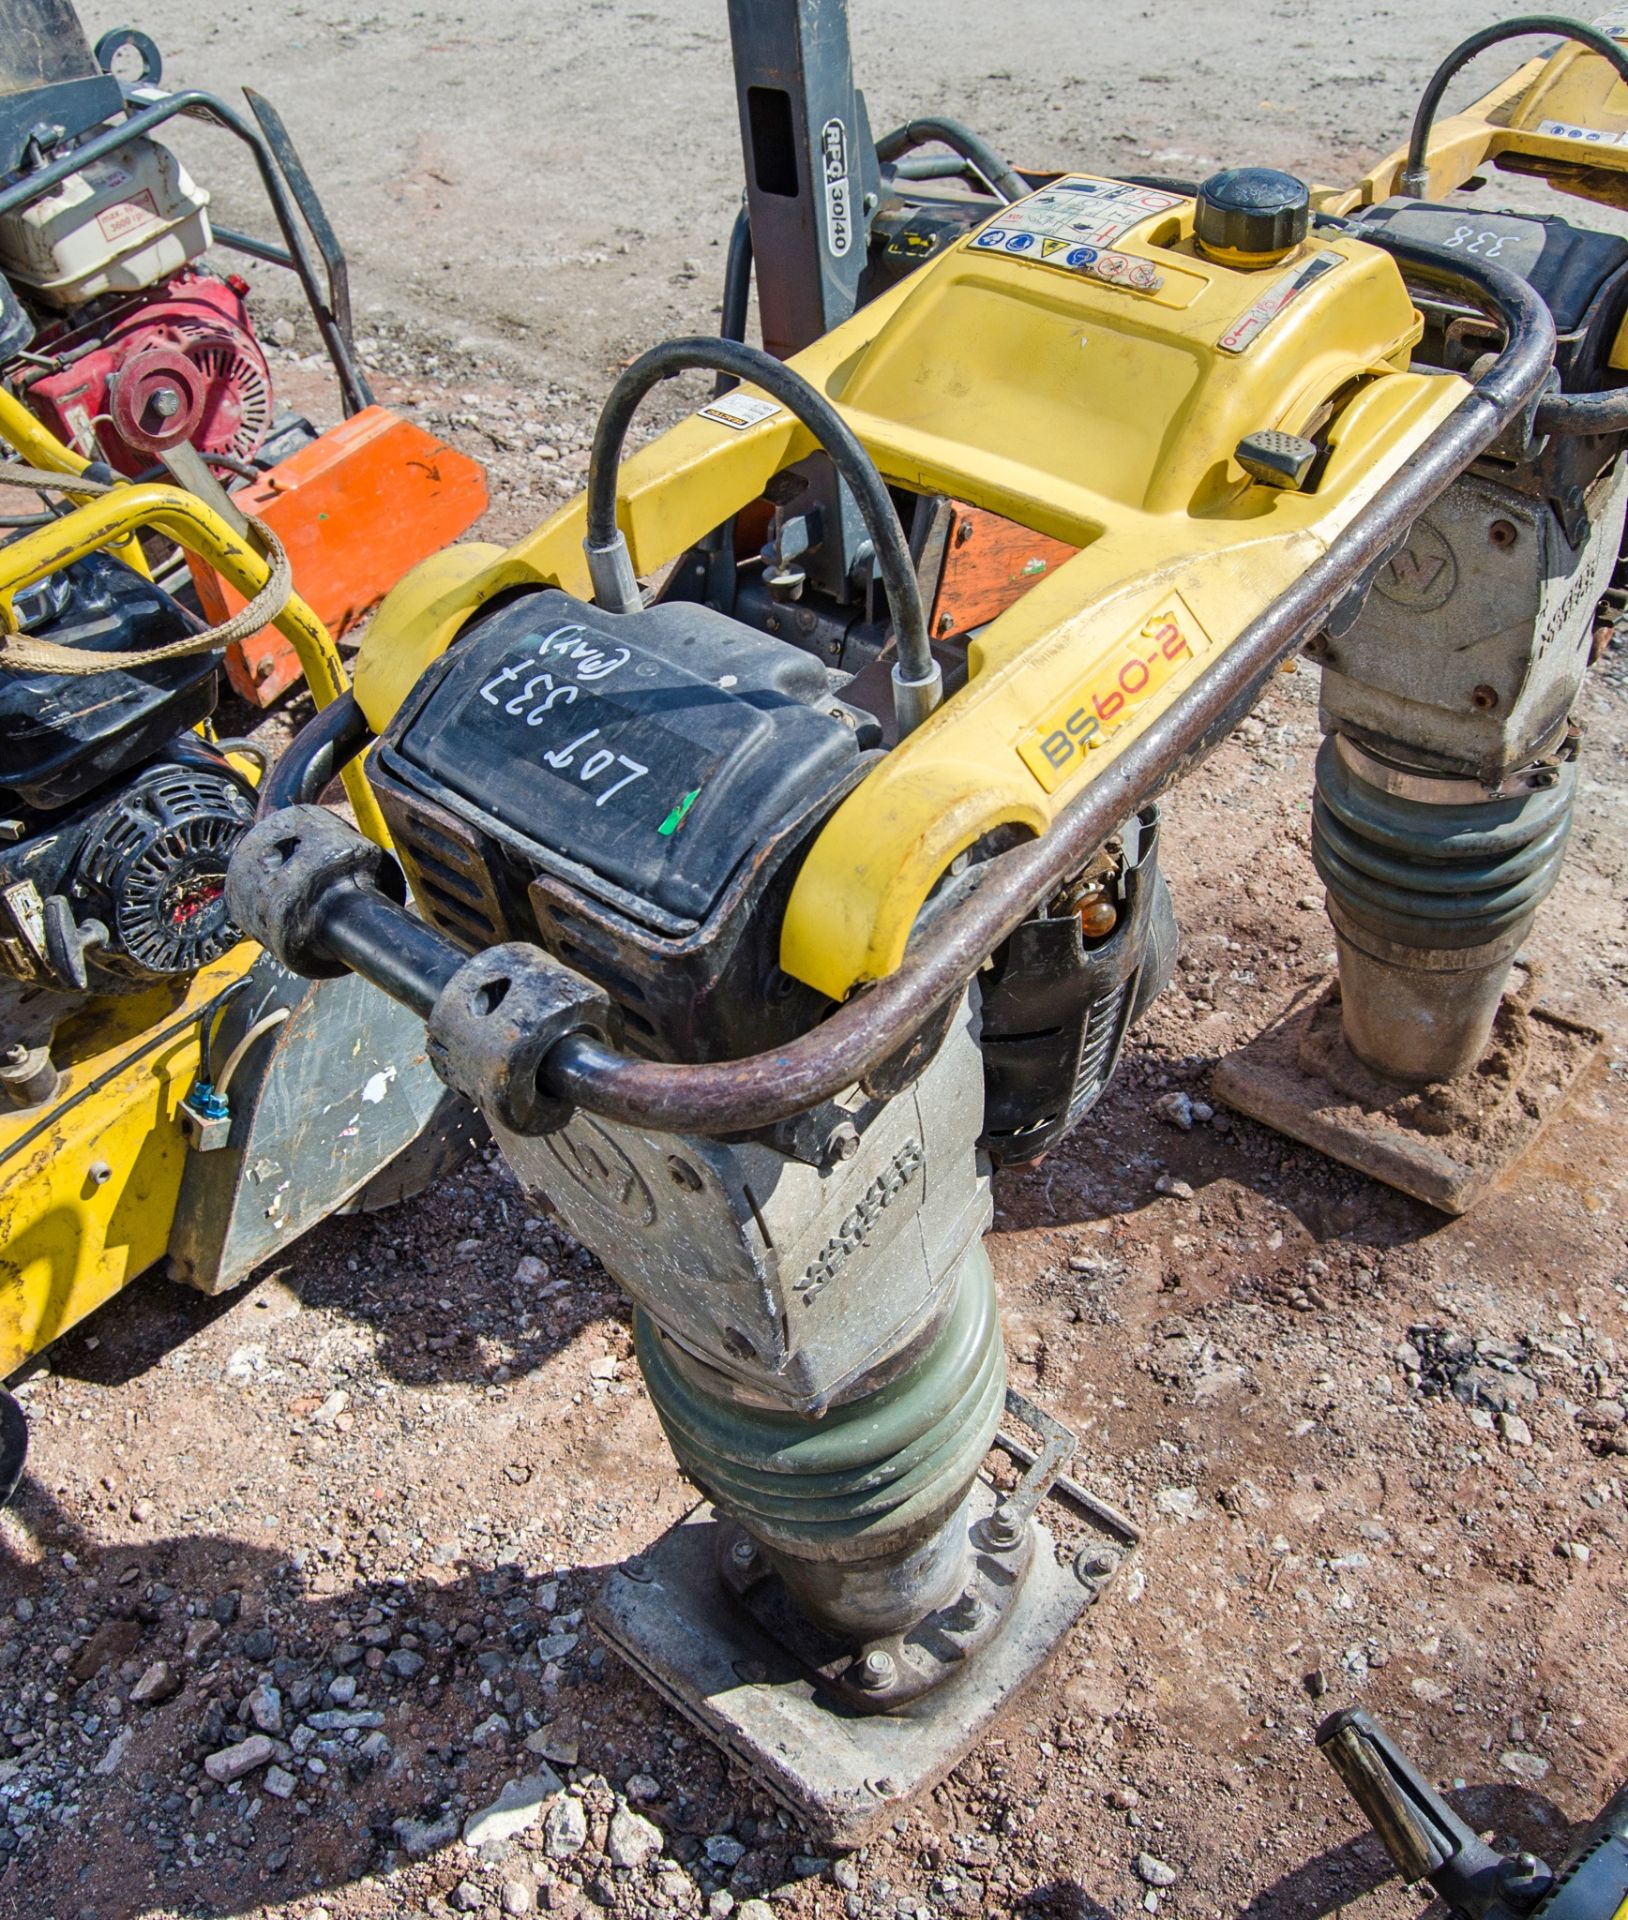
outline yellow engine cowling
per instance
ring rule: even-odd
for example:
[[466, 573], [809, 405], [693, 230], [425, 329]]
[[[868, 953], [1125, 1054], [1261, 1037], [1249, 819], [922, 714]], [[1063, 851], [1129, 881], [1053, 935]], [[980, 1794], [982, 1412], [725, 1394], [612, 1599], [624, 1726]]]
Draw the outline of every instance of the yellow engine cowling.
[[[888, 482], [916, 493], [944, 493], [1080, 549], [972, 639], [969, 682], [871, 772], [824, 828], [798, 875], [784, 925], [782, 966], [834, 999], [896, 967], [924, 899], [956, 856], [1002, 825], [1042, 834], [1062, 805], [1312, 563], [1468, 390], [1459, 378], [1407, 370], [1421, 325], [1393, 259], [1356, 239], [1318, 236], [1265, 265], [1228, 266], [1198, 250], [1190, 200], [1073, 175], [1001, 214], [796, 357], [792, 365], [837, 404]], [[763, 493], [776, 473], [812, 452], [811, 437], [787, 412], [765, 400], [753, 425], [695, 413], [626, 462], [620, 520], [639, 572], [651, 573]], [[424, 668], [482, 605], [515, 589], [551, 583], [586, 596], [581, 498], [507, 551], [454, 549], [406, 579], [382, 606], [357, 660], [356, 695], [372, 725], [382, 729]], [[1244, 435], [1271, 429], [1318, 434], [1328, 451], [1308, 492], [1255, 485], [1233, 455]], [[1071, 192], [1098, 202], [1097, 245], [1057, 237], [1056, 195]]]

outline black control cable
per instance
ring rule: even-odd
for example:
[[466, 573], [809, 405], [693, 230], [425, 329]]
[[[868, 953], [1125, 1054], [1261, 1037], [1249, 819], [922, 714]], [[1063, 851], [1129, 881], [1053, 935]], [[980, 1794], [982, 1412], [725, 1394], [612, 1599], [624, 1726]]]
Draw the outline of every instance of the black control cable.
[[616, 511], [621, 457], [627, 433], [637, 407], [656, 384], [686, 372], [701, 370], [727, 374], [761, 389], [805, 426], [851, 492], [871, 542], [894, 622], [897, 656], [893, 671], [894, 704], [901, 738], [926, 719], [942, 699], [942, 674], [931, 652], [921, 594], [898, 513], [873, 460], [835, 407], [804, 376], [763, 350], [741, 342], [706, 338], [683, 338], [660, 344], [639, 357], [619, 376], [605, 402], [594, 433], [588, 473], [585, 546], [597, 605], [616, 614], [639, 611], [643, 604]]
[[1400, 184], [1402, 194], [1422, 198], [1428, 193], [1429, 179], [1425, 151], [1447, 85], [1463, 67], [1485, 50], [1504, 41], [1530, 35], [1552, 35], [1581, 44], [1608, 61], [1622, 81], [1628, 82], [1628, 50], [1600, 29], [1560, 16], [1523, 16], [1484, 28], [1461, 42], [1438, 66], [1421, 96], [1412, 127], [1405, 166]]
[[998, 197], [1009, 204], [1024, 197], [1031, 190], [993, 145], [961, 122], [950, 117], [923, 116], [893, 130], [875, 143], [878, 159], [885, 164], [932, 142], [944, 145], [970, 163]]

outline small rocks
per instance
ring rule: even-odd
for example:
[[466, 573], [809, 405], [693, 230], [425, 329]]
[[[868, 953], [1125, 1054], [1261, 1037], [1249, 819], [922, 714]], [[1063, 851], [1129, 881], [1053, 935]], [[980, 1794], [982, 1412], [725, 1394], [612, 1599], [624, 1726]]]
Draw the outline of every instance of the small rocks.
[[1157, 1857], [1147, 1852], [1141, 1852], [1136, 1856], [1135, 1869], [1138, 1878], [1147, 1886], [1157, 1889], [1165, 1889], [1174, 1885], [1178, 1878], [1177, 1870]]
[[1176, 1090], [1160, 1096], [1153, 1104], [1154, 1113], [1166, 1123], [1182, 1131], [1191, 1131], [1195, 1124], [1209, 1124], [1214, 1118], [1214, 1108], [1207, 1102], [1196, 1100], [1183, 1090]]
[[456, 1816], [449, 1812], [432, 1819], [418, 1818], [401, 1818], [393, 1822], [392, 1830], [403, 1852], [413, 1859], [422, 1859], [450, 1844], [457, 1838], [459, 1830]]
[[486, 1905], [486, 1898], [482, 1889], [472, 1881], [466, 1879], [457, 1883], [449, 1895], [449, 1903], [455, 1910], [465, 1913], [476, 1913]]
[[1536, 1354], [1527, 1340], [1505, 1341], [1488, 1334], [1472, 1336], [1454, 1329], [1421, 1325], [1410, 1327], [1407, 1341], [1396, 1349], [1397, 1359], [1424, 1397], [1450, 1396], [1468, 1407], [1494, 1414], [1514, 1414], [1537, 1398], [1540, 1386], [1531, 1365]]
[[279, 1800], [287, 1800], [295, 1793], [298, 1784], [295, 1776], [280, 1765], [274, 1765], [268, 1767], [260, 1782], [263, 1791]]
[[245, 1697], [239, 1712], [240, 1719], [252, 1724], [259, 1732], [271, 1735], [281, 1734], [283, 1730], [283, 1703], [279, 1688], [262, 1682]]
[[1166, 1173], [1158, 1176], [1154, 1183], [1156, 1192], [1183, 1201], [1192, 1201], [1195, 1197], [1195, 1190], [1189, 1182]]
[[92, 1679], [106, 1665], [127, 1659], [138, 1643], [142, 1630], [140, 1623], [133, 1619], [114, 1618], [103, 1622], [73, 1662], [70, 1670], [72, 1679], [82, 1684]]
[[129, 1697], [132, 1705], [139, 1706], [156, 1705], [172, 1697], [181, 1689], [181, 1679], [166, 1660], [157, 1660], [148, 1665], [131, 1688]]
[[183, 1658], [189, 1662], [197, 1662], [219, 1642], [222, 1636], [222, 1625], [211, 1617], [191, 1622], [186, 1631], [183, 1647]]
[[350, 1406], [350, 1395], [345, 1390], [335, 1390], [327, 1395], [318, 1408], [309, 1417], [311, 1425], [324, 1428], [333, 1428]]
[[509, 1879], [504, 1882], [500, 1890], [500, 1904], [502, 1912], [515, 1920], [532, 1912], [535, 1904], [535, 1895], [529, 1883], [516, 1879]]
[[747, 1850], [744, 1844], [732, 1835], [720, 1834], [708, 1837], [703, 1844], [703, 1852], [708, 1862], [727, 1871], [733, 1869], [744, 1856]]
[[613, 1865], [625, 1869], [638, 1869], [647, 1865], [662, 1853], [665, 1842], [661, 1830], [646, 1818], [626, 1807], [620, 1807], [611, 1819], [607, 1841], [607, 1851]]
[[1200, 1497], [1198, 1489], [1192, 1487], [1170, 1486], [1158, 1490], [1154, 1497], [1155, 1508], [1162, 1514], [1182, 1522], [1191, 1522], [1198, 1516]]
[[228, 1785], [267, 1764], [275, 1756], [277, 1749], [273, 1740], [264, 1734], [255, 1734], [242, 1741], [209, 1755], [204, 1762], [204, 1770], [210, 1779], [221, 1785]]
[[545, 1851], [552, 1858], [570, 1858], [580, 1851], [587, 1841], [587, 1825], [585, 1812], [581, 1800], [567, 1793], [555, 1799], [549, 1809], [544, 1822]]
[[385, 1672], [399, 1679], [412, 1679], [424, 1669], [425, 1661], [422, 1655], [410, 1649], [398, 1648], [387, 1655], [383, 1664]]
[[384, 1721], [383, 1713], [369, 1709], [344, 1710], [331, 1709], [309, 1714], [305, 1724], [317, 1732], [343, 1732], [353, 1729], [366, 1730], [381, 1727]]
[[1502, 1412], [1497, 1417], [1498, 1430], [1501, 1438], [1511, 1447], [1527, 1447], [1533, 1444], [1532, 1430], [1526, 1420], [1517, 1414]]
[[338, 1673], [329, 1682], [326, 1691], [328, 1699], [337, 1707], [348, 1707], [354, 1700], [358, 1690], [358, 1680], [350, 1673]]
[[1519, 1750], [1507, 1750], [1500, 1755], [1500, 1765], [1508, 1772], [1520, 1779], [1532, 1783], [1541, 1782], [1551, 1771], [1550, 1761], [1539, 1755]]
[[474, 1813], [465, 1821], [462, 1836], [465, 1844], [473, 1849], [502, 1844], [542, 1822], [549, 1799], [563, 1791], [563, 1783], [551, 1769], [544, 1767], [529, 1775], [510, 1781], [490, 1804]]

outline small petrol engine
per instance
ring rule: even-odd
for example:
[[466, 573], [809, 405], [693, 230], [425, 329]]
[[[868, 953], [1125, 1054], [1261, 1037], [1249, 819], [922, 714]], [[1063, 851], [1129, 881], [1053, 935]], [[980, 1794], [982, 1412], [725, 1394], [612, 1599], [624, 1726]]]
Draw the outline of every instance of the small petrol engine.
[[[0, 1036], [10, 1047], [38, 1048], [76, 994], [127, 992], [190, 975], [225, 952], [239, 938], [224, 905], [224, 876], [230, 853], [253, 818], [253, 791], [220, 749], [189, 730], [214, 709], [218, 657], [205, 652], [131, 670], [113, 669], [86, 678], [16, 670], [0, 676], [0, 1007], [7, 1013]], [[166, 594], [116, 561], [93, 554], [18, 601], [29, 631], [64, 645], [134, 652], [172, 635], [191, 618]]]
[[[242, 463], [258, 452], [272, 423], [270, 373], [247, 314], [245, 281], [215, 276], [196, 265], [212, 244], [207, 191], [196, 184], [173, 152], [148, 135], [137, 135], [0, 217], [0, 378], [55, 436], [130, 477], [151, 468], [156, 450], [188, 442], [207, 457]], [[45, 58], [36, 44], [0, 50], [0, 184], [9, 185], [101, 132], [105, 116], [122, 106], [118, 84], [98, 70], [78, 31], [58, 21]]]

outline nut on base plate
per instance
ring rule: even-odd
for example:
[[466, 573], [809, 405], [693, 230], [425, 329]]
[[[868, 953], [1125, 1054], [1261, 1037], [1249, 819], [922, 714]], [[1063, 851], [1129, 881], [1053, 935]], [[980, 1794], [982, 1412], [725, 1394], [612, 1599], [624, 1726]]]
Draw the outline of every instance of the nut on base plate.
[[1505, 994], [1487, 1051], [1473, 1072], [1451, 1082], [1415, 1088], [1397, 1087], [1376, 1077], [1351, 1055], [1341, 1036], [1338, 981], [1308, 987], [1272, 1027], [1222, 1060], [1212, 1076], [1212, 1091], [1229, 1107], [1452, 1216], [1462, 1214], [1530, 1149], [1604, 1045], [1602, 1032], [1530, 1002], [1523, 993]]
[[[594, 1608], [594, 1623], [618, 1654], [785, 1806], [816, 1844], [857, 1847], [895, 1816], [899, 1806], [930, 1789], [970, 1751], [1000, 1712], [1049, 1659], [1075, 1621], [1098, 1598], [1127, 1549], [1108, 1529], [1089, 1528], [1086, 1544], [1059, 1564], [1054, 1536], [1035, 1523], [1032, 1566], [1001, 1635], [949, 1680], [896, 1714], [863, 1713], [816, 1683], [784, 1647], [765, 1633], [718, 1579], [719, 1530], [735, 1528], [703, 1502], [637, 1558], [612, 1571]], [[973, 1516], [986, 1518], [998, 1501], [993, 1489], [980, 1482], [973, 1492]]]

